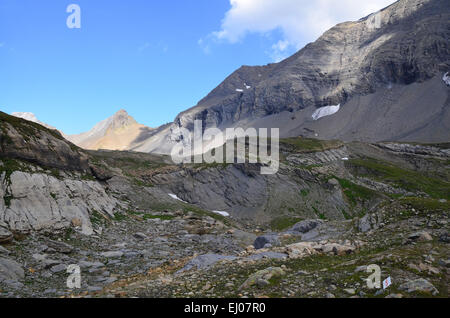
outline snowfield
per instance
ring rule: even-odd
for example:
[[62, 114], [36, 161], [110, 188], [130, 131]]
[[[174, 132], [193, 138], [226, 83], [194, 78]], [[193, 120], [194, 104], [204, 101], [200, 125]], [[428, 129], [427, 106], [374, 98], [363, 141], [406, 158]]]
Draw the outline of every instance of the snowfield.
[[315, 120], [317, 120], [323, 117], [332, 115], [336, 113], [340, 110], [340, 103], [339, 105], [331, 106], [327, 106], [319, 108], [313, 113], [312, 118]]

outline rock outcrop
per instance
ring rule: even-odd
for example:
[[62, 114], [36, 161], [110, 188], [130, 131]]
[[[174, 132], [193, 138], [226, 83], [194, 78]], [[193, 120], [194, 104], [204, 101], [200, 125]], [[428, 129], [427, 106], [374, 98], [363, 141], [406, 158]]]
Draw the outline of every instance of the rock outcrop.
[[28, 162], [33, 163], [49, 168], [64, 169], [78, 171], [89, 171], [88, 156], [82, 152], [79, 148], [67, 141], [63, 137], [58, 131], [49, 129], [36, 123], [29, 121], [0, 112], [0, 157], [24, 160]]
[[89, 235], [93, 233], [90, 217], [94, 211], [112, 217], [119, 202], [106, 193], [104, 187], [96, 181], [78, 180], [66, 178], [59, 179], [50, 175], [39, 173], [32, 174], [19, 171], [13, 172], [6, 183], [5, 172], [0, 179], [0, 193], [8, 193], [10, 198], [7, 205], [0, 204], [0, 220], [8, 225], [9, 230], [17, 232], [23, 232], [69, 228], [75, 218], [79, 220], [82, 233]]

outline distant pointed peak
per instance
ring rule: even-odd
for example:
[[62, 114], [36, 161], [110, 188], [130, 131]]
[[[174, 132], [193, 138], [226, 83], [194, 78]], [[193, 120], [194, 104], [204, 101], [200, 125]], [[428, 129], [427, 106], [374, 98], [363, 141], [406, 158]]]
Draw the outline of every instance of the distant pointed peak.
[[128, 113], [125, 109], [121, 109], [115, 113], [115, 116], [128, 116]]
[[126, 126], [137, 123], [135, 119], [129, 115], [127, 111], [123, 109], [122, 109], [117, 112], [111, 117], [112, 121], [109, 126], [114, 129]]

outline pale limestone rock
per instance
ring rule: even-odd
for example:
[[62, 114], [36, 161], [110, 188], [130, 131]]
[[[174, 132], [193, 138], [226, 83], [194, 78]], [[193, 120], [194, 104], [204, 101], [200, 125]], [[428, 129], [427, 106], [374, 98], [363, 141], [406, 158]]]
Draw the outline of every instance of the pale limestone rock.
[[[71, 226], [72, 219], [78, 219], [81, 224], [81, 230], [83, 234], [90, 235], [94, 233], [90, 219], [90, 213], [94, 210], [113, 216], [114, 210], [118, 202], [107, 194], [104, 189], [98, 182], [67, 179], [61, 180], [45, 174], [32, 174], [16, 171], [10, 177], [10, 184], [7, 191], [13, 196], [9, 207], [0, 206], [0, 220], [7, 224], [10, 230], [21, 232], [55, 229], [62, 229]], [[0, 188], [0, 194], [6, 192], [6, 184], [2, 182]]]

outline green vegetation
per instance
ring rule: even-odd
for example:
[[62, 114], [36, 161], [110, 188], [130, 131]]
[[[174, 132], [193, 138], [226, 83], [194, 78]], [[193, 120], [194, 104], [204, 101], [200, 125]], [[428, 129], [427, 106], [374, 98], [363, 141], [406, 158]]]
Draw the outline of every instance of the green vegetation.
[[152, 183], [141, 180], [143, 179], [133, 178], [133, 183], [138, 186], [141, 187], [154, 187], [154, 185]]
[[5, 177], [7, 181], [8, 182], [13, 172], [17, 171], [21, 171], [23, 168], [20, 162], [17, 160], [5, 158], [1, 158], [0, 161], [0, 174], [5, 173], [6, 173]]
[[91, 175], [87, 174], [85, 174], [81, 176], [81, 179], [85, 181], [96, 181], [95, 177]]
[[380, 181], [390, 183], [397, 187], [413, 192], [424, 192], [434, 198], [441, 198], [450, 199], [450, 183], [443, 180], [428, 176], [426, 176], [416, 171], [404, 169], [389, 163], [373, 159], [353, 159], [348, 162], [349, 165], [361, 175], [372, 177]]
[[13, 199], [13, 196], [9, 195], [5, 195], [3, 199], [4, 199], [5, 206], [9, 208], [11, 204], [11, 200]]
[[349, 220], [353, 218], [349, 215], [345, 209], [342, 209], [342, 213], [345, 219], [348, 220]]
[[376, 192], [363, 186], [357, 185], [350, 181], [345, 179], [342, 179], [335, 177], [338, 180], [341, 186], [346, 197], [352, 206], [356, 206], [360, 202], [369, 201], [377, 196]]
[[326, 220], [326, 217], [324, 213], [320, 212], [319, 211], [315, 206], [312, 206], [312, 208], [317, 217], [322, 220]]
[[57, 139], [64, 140], [64, 139], [58, 131], [49, 129], [36, 123], [12, 116], [9, 115], [3, 112], [0, 112], [0, 126], [5, 137], [7, 143], [11, 143], [10, 138], [6, 138], [7, 134], [6, 133], [6, 124], [12, 125], [13, 127], [21, 133], [23, 138], [28, 141], [28, 140], [35, 139], [39, 131], [44, 131], [48, 133]]
[[407, 197], [399, 199], [401, 200], [399, 201], [404, 204], [409, 205], [416, 209], [416, 210], [425, 211], [450, 211], [450, 201], [442, 202], [438, 200], [430, 198]]
[[274, 231], [282, 231], [287, 229], [291, 227], [302, 220], [302, 218], [296, 217], [286, 216], [283, 216], [276, 218], [271, 221], [270, 226]]
[[[153, 219], [167, 220], [171, 220], [175, 218], [175, 216], [171, 215], [154, 215], [143, 212], [138, 212], [129, 210], [127, 213], [129, 215], [134, 215], [140, 217], [144, 220]], [[121, 221], [125, 219], [127, 219], [128, 216], [123, 214], [116, 214], [115, 216], [115, 220], [117, 221]]]
[[105, 223], [105, 221], [108, 221], [108, 219], [102, 214], [96, 210], [92, 210], [91, 213], [90, 220], [93, 225], [95, 225], [99, 226]]

